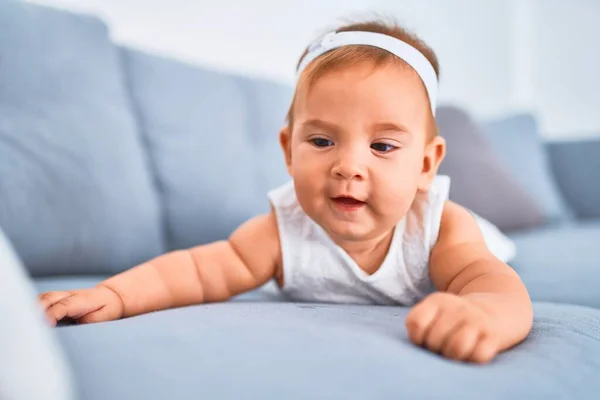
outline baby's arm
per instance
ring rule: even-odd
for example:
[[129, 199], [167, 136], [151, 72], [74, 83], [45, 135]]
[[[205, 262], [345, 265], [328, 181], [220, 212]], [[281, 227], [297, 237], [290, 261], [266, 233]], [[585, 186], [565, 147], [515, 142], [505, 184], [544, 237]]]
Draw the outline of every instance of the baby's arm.
[[532, 304], [526, 288], [514, 270], [491, 254], [474, 217], [463, 208], [452, 202], [447, 202], [443, 214], [439, 237], [430, 257], [430, 276], [439, 293], [431, 295], [415, 306], [408, 315], [406, 323], [410, 338], [416, 343], [453, 359], [481, 362], [488, 362], [499, 352], [517, 344], [527, 336], [532, 326], [533, 316]]
[[185, 250], [170, 252], [103, 281], [94, 288], [72, 291], [44, 293], [40, 295], [40, 300], [51, 323], [55, 323], [64, 318], [70, 318], [82, 323], [103, 321], [127, 317], [164, 309], [209, 302], [223, 301], [235, 295], [261, 286], [274, 276], [280, 257], [279, 239], [275, 217], [272, 213], [254, 218], [239, 227], [228, 240], [216, 242]]

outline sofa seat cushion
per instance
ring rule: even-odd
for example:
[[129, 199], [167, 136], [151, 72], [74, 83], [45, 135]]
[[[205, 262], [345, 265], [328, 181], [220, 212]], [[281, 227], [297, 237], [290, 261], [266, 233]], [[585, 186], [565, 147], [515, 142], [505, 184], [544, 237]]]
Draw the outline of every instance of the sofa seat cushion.
[[581, 223], [568, 224], [511, 235], [517, 247], [517, 257], [511, 264], [521, 277], [526, 285], [533, 299], [537, 301], [549, 301], [584, 305], [600, 308], [600, 247], [600, 220]]
[[[600, 310], [582, 306], [542, 302], [534, 303], [535, 318], [533, 331], [525, 341], [486, 366], [477, 366], [449, 361], [410, 344], [404, 329], [404, 320], [409, 308], [301, 303], [285, 303], [270, 284], [258, 290], [241, 296], [230, 302], [178, 308], [100, 324], [60, 326], [57, 331], [71, 361], [84, 398], [93, 400], [110, 398], [115, 400], [132, 398], [161, 399], [219, 398], [224, 399], [255, 398], [273, 399], [334, 398], [447, 398], [449, 394], [456, 397], [497, 399], [514, 398], [594, 398], [600, 389], [597, 372], [600, 367]], [[69, 289], [94, 286], [102, 277], [72, 277], [36, 280], [38, 290]]]
[[597, 374], [600, 367], [600, 310], [580, 306], [536, 303], [534, 329], [525, 341], [484, 367], [450, 361], [411, 344], [405, 334], [404, 323], [408, 308], [388, 307], [239, 301], [174, 309], [106, 323], [58, 327], [59, 336], [73, 365], [84, 398], [91, 400], [143, 398], [147, 400], [207, 398], [231, 399], [250, 398], [273, 399], [340, 398], [348, 399], [449, 398], [595, 398], [600, 390]]

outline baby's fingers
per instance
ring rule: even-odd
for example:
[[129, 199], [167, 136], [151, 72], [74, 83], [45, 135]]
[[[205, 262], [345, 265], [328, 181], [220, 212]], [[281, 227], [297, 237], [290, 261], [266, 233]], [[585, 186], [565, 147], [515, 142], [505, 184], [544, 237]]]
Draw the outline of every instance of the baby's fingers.
[[51, 306], [57, 302], [62, 300], [73, 295], [73, 293], [66, 291], [56, 291], [50, 292], [43, 293], [38, 296], [38, 300], [43, 310], [43, 311], [47, 311]]
[[419, 346], [423, 345], [426, 338], [431, 327], [435, 322], [439, 313], [439, 307], [435, 303], [428, 301], [423, 301], [412, 309], [407, 316], [405, 323], [409, 338], [414, 343]]
[[499, 349], [496, 343], [488, 336], [484, 336], [484, 337], [480, 339], [475, 348], [473, 353], [470, 358], [471, 361], [482, 364], [490, 362], [498, 353]]
[[450, 334], [451, 335], [447, 340], [441, 353], [446, 357], [460, 361], [465, 361], [470, 359], [475, 350], [481, 335], [480, 330], [469, 324], [465, 324]]
[[78, 319], [78, 323], [84, 324], [100, 322], [112, 320], [117, 319], [118, 315], [115, 314], [115, 310], [105, 306], [102, 306], [97, 310], [89, 313], [82, 317]]
[[90, 313], [95, 311], [101, 307], [100, 305], [93, 307], [85, 296], [79, 295], [75, 295], [61, 299], [55, 303], [46, 311], [46, 315], [51, 325], [56, 325], [57, 322], [65, 318], [78, 319]]

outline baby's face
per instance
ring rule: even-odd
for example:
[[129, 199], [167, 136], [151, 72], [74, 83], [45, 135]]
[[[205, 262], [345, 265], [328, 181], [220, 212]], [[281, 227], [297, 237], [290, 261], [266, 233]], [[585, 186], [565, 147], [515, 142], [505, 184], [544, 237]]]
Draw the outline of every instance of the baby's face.
[[366, 63], [327, 74], [316, 81], [310, 90], [298, 93], [294, 109], [294, 123], [293, 132], [282, 131], [282, 144], [286, 153], [289, 171], [293, 178], [299, 202], [304, 211], [336, 240], [352, 241], [373, 239], [390, 231], [406, 214], [418, 191], [427, 189], [426, 169], [430, 168], [427, 161], [429, 107], [426, 92], [416, 73], [408, 68], [390, 64], [373, 71], [373, 65]]

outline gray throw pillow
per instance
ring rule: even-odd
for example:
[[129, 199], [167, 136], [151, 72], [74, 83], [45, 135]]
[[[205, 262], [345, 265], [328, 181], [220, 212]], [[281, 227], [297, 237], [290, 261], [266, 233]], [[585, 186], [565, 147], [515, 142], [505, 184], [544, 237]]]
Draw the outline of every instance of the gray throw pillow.
[[464, 111], [455, 107], [446, 106], [438, 108], [436, 117], [440, 134], [447, 140], [447, 151], [445, 159], [440, 167], [439, 173], [450, 176], [451, 180], [450, 199], [478, 214], [494, 224], [503, 231], [511, 231], [527, 229], [538, 226], [544, 222], [544, 213], [540, 206], [510, 173], [508, 169], [498, 158], [479, 125]]
[[552, 170], [545, 143], [538, 130], [537, 122], [533, 115], [527, 114], [519, 114], [505, 118], [483, 122], [482, 127], [485, 134], [499, 158], [512, 173], [516, 180], [538, 201], [545, 218], [548, 222], [557, 223], [568, 220], [572, 217], [572, 212], [557, 184]]

